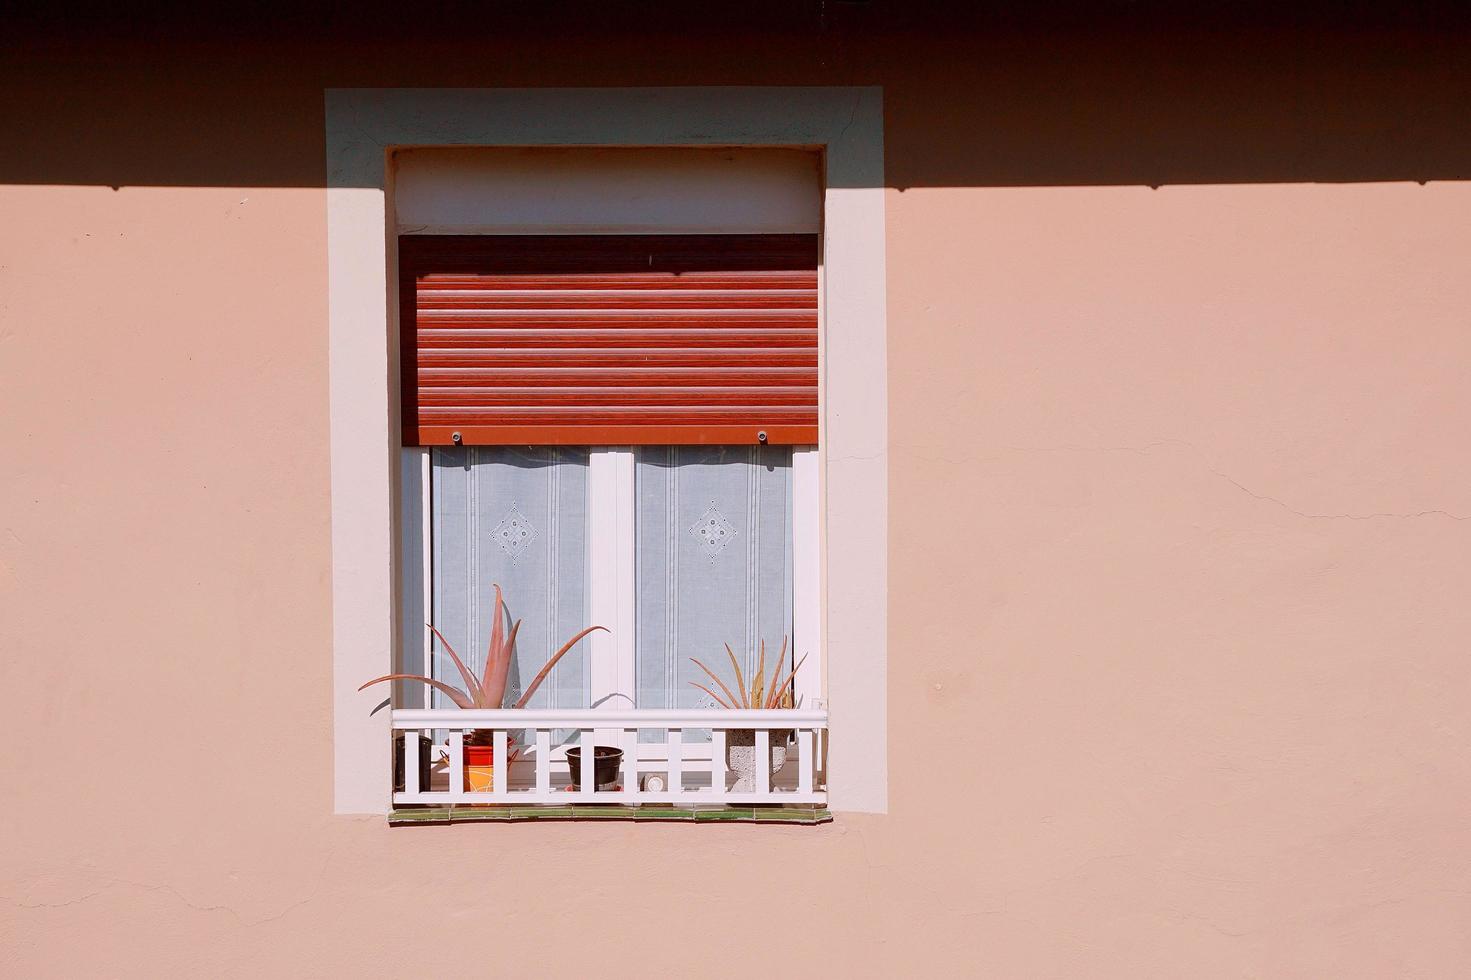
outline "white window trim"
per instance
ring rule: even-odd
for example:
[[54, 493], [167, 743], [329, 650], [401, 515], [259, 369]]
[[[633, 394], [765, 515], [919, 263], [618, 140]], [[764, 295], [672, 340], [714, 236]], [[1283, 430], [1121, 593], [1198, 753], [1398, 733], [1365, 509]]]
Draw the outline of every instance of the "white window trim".
[[[838, 811], [887, 812], [887, 420], [882, 108], [879, 88], [492, 89], [328, 89], [326, 95], [333, 582], [334, 807], [337, 814], [380, 813], [389, 810], [388, 717], [357, 685], [395, 662], [398, 589], [426, 587], [412, 557], [398, 554], [400, 482], [410, 482], [398, 442], [394, 256], [388, 152], [397, 146], [797, 146], [824, 150], [822, 325], [820, 357], [819, 541], [816, 553], [793, 557], [818, 568], [822, 651], [830, 716], [828, 765], [831, 807]], [[632, 643], [632, 628], [617, 633]]]
[[[635, 624], [635, 532], [633, 521], [634, 452], [629, 448], [595, 447], [589, 457], [587, 503], [589, 591], [588, 622], [609, 628], [590, 635], [589, 690], [594, 703], [611, 694], [634, 691], [631, 669], [634, 662]], [[619, 704], [614, 707], [636, 707], [631, 704]]]

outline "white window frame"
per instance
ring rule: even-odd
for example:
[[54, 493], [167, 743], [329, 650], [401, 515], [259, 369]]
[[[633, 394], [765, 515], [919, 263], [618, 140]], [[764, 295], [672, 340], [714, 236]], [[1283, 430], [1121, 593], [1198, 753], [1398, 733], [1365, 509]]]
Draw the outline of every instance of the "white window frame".
[[882, 99], [877, 87], [702, 87], [566, 89], [330, 89], [326, 90], [327, 209], [332, 547], [334, 811], [341, 814], [382, 813], [390, 809], [388, 712], [357, 686], [411, 655], [413, 645], [400, 642], [400, 590], [424, 587], [400, 548], [405, 522], [426, 516], [400, 510], [403, 458], [399, 443], [396, 323], [396, 231], [392, 225], [390, 152], [403, 146], [763, 146], [816, 148], [824, 155], [822, 315], [819, 367], [819, 602], [829, 726], [827, 761], [830, 806], [837, 811], [886, 812], [888, 780], [887, 667], [888, 444]]
[[[615, 709], [637, 708], [636, 619], [637, 612], [636, 549], [636, 448], [625, 446], [590, 446], [588, 481], [588, 623], [608, 626], [609, 632], [595, 632], [588, 637], [589, 693], [591, 706]], [[803, 654], [810, 654], [793, 682], [794, 696], [802, 707], [820, 707], [825, 704], [821, 628], [819, 456], [817, 446], [793, 446], [792, 455], [793, 630], [790, 638], [793, 664]], [[404, 559], [410, 565], [418, 552], [418, 575], [406, 577], [418, 591], [417, 597], [404, 596], [405, 646], [413, 644], [412, 634], [421, 635], [418, 654], [426, 675], [439, 678], [432, 632], [410, 625], [433, 609], [432, 450], [428, 447], [405, 448], [403, 473], [411, 475], [403, 487]], [[435, 707], [432, 692], [426, 685], [402, 685], [397, 695], [396, 706]], [[663, 760], [667, 750], [662, 742], [640, 744], [640, 758]], [[691, 743], [684, 749], [685, 759], [709, 759], [709, 743]], [[459, 685], [458, 675], [442, 678]]]

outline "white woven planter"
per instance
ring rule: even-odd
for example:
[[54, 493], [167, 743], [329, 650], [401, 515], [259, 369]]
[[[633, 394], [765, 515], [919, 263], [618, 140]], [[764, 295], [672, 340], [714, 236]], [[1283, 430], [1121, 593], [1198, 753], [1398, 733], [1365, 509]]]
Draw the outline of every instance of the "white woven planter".
[[[726, 733], [726, 755], [727, 767], [737, 778], [730, 792], [755, 792], [756, 752], [756, 732], [752, 730], [731, 730]], [[769, 732], [770, 773], [774, 775], [784, 767], [787, 756], [787, 748], [792, 733], [788, 730], [773, 730]]]

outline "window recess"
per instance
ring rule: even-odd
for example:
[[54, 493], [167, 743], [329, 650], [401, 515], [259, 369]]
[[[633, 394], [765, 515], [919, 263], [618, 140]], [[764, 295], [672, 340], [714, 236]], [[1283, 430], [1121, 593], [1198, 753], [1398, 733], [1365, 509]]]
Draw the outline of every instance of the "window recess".
[[[433, 622], [475, 672], [482, 669], [490, 632], [492, 585], [503, 587], [510, 617], [522, 621], [506, 689], [511, 704], [561, 643], [587, 625], [603, 625], [560, 663], [526, 708], [578, 722], [571, 727], [504, 728], [538, 794], [548, 793], [545, 759], [564, 765], [568, 745], [622, 745], [630, 758], [623, 785], [654, 765], [666, 786], [684, 766], [684, 786], [725, 802], [725, 735], [708, 697], [689, 682], [706, 679], [689, 658], [697, 657], [734, 683], [725, 649], [728, 643], [748, 678], [756, 672], [764, 641], [769, 675], [786, 639], [786, 667], [807, 656], [794, 685], [796, 707], [812, 713], [805, 734], [789, 729], [804, 766], [792, 774], [812, 802], [824, 718], [818, 595], [818, 241], [816, 235], [405, 236], [399, 239], [405, 494], [422, 500], [423, 522], [407, 529], [406, 552], [422, 554], [421, 592], [407, 589], [405, 622]], [[457, 763], [454, 705], [427, 686], [399, 699], [401, 710], [429, 709], [434, 737]], [[460, 675], [427, 629], [416, 651], [432, 676], [457, 684]], [[606, 728], [585, 728], [590, 712], [622, 721]], [[686, 719], [662, 727], [654, 715]]]

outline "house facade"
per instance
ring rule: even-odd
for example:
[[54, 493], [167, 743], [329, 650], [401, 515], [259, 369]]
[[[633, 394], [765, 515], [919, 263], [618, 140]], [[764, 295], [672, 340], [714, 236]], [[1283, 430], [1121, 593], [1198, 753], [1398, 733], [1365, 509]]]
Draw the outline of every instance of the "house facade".
[[13, 976], [579, 974], [919, 976], [1450, 976], [1467, 960], [1467, 579], [1471, 569], [1471, 274], [1471, 36], [1442, 11], [1255, 11], [1206, 23], [1162, 6], [1047, 5], [1029, 13], [870, 2], [691, 8], [314, 12], [227, 23], [216, 12], [27, 14], [4, 44], [0, 208], [0, 676], [7, 692], [0, 940]]

